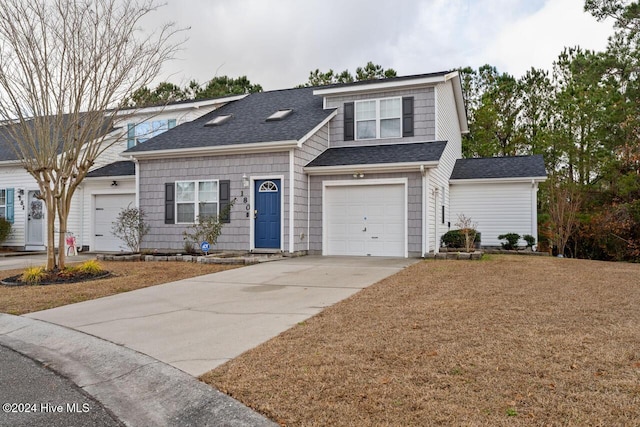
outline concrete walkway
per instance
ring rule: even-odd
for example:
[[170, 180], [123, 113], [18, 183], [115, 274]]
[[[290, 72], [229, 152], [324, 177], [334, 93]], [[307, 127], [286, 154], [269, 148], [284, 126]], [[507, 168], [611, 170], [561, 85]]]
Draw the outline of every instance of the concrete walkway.
[[82, 331], [145, 354], [193, 375], [198, 376], [275, 336], [333, 304], [382, 279], [395, 273], [418, 260], [390, 258], [333, 257], [306, 256], [250, 266], [179, 281], [35, 313], [26, 316]]

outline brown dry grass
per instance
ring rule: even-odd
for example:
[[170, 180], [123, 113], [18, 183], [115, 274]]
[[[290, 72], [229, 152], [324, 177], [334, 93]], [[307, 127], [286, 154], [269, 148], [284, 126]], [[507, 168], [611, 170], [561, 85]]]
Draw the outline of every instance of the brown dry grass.
[[284, 425], [452, 425], [473, 426], [480, 425], [625, 426], [640, 425], [640, 265], [532, 257], [496, 256], [479, 262], [457, 261], [426, 261], [413, 266], [361, 292], [207, 374], [202, 379]]
[[[9, 287], [0, 285], [0, 312], [18, 315], [111, 295], [168, 282], [226, 270], [237, 266], [175, 262], [106, 262], [99, 262], [106, 270], [112, 273], [112, 277], [80, 283], [39, 286], [31, 286]], [[0, 271], [0, 277], [4, 278], [23, 273], [23, 270]]]

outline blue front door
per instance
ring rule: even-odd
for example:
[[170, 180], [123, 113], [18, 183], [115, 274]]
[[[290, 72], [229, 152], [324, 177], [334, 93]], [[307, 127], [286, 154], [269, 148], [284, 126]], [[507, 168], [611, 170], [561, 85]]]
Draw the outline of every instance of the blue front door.
[[261, 180], [255, 181], [255, 248], [281, 249], [281, 193], [280, 189], [281, 185], [280, 180], [275, 179], [273, 180]]

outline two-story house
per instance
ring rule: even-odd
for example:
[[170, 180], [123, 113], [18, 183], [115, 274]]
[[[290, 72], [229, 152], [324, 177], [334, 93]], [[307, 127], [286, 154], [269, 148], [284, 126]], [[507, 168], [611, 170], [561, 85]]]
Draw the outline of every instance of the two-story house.
[[[124, 249], [123, 243], [111, 234], [112, 224], [122, 208], [136, 205], [135, 169], [132, 161], [123, 161], [120, 153], [178, 125], [195, 119], [226, 103], [241, 99], [242, 95], [223, 98], [173, 103], [168, 105], [120, 111], [113, 128], [106, 127], [103, 135], [106, 148], [97, 159], [93, 168], [74, 194], [68, 226], [76, 239], [76, 245], [80, 248], [102, 251], [119, 251]], [[21, 250], [44, 250], [46, 242], [46, 214], [36, 181], [23, 168], [12, 145], [16, 144], [8, 131], [0, 126], [0, 215], [12, 223], [12, 233], [3, 245]]]
[[152, 229], [144, 244], [146, 248], [181, 250], [183, 246], [182, 232], [202, 215], [223, 214], [231, 206], [217, 249], [371, 256], [418, 256], [438, 251], [441, 235], [451, 228], [460, 212], [477, 222], [485, 245], [498, 245], [497, 234], [512, 232], [537, 235], [536, 212], [537, 184], [546, 177], [541, 156], [461, 160], [461, 137], [468, 129], [460, 78], [456, 71], [310, 88], [301, 88], [255, 93], [225, 105], [208, 114], [170, 130], [122, 153], [135, 162], [135, 189]]

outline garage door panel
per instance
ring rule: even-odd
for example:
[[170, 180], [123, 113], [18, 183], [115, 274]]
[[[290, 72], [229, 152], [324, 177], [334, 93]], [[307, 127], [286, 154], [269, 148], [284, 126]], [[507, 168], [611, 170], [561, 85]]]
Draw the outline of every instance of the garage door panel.
[[105, 195], [95, 195], [94, 235], [94, 244], [92, 250], [101, 251], [115, 251], [128, 250], [126, 244], [121, 240], [115, 237], [112, 233], [113, 224], [116, 220], [121, 210], [134, 205], [135, 201], [135, 194], [105, 194]]
[[325, 193], [326, 245], [328, 255], [385, 256], [405, 256], [406, 242], [405, 229], [406, 213], [405, 190], [404, 184], [377, 184], [375, 185], [363, 185], [326, 187]]

